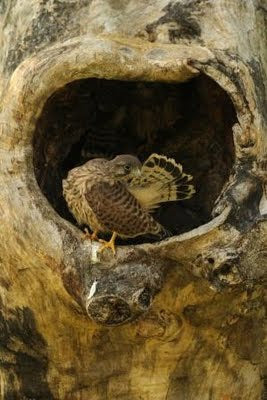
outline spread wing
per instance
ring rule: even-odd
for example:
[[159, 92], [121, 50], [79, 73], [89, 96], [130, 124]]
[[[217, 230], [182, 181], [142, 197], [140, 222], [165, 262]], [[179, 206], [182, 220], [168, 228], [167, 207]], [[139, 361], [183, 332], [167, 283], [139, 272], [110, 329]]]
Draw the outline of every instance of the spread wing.
[[160, 205], [160, 203], [169, 201], [184, 200], [190, 198], [195, 192], [193, 185], [188, 183], [192, 180], [192, 176], [184, 173], [181, 164], [177, 164], [174, 159], [169, 158], [156, 154], [152, 154], [143, 164], [140, 177], [134, 178], [130, 184], [129, 191], [134, 195], [141, 205], [143, 207], [148, 210], [152, 210]]
[[88, 188], [85, 196], [90, 206], [101, 225], [105, 227], [107, 231], [116, 232], [121, 236], [132, 237], [148, 233], [158, 234], [162, 229], [161, 225], [155, 221], [151, 215], [141, 207], [137, 200], [127, 189], [121, 182], [109, 182], [105, 181], [103, 182], [98, 182]]

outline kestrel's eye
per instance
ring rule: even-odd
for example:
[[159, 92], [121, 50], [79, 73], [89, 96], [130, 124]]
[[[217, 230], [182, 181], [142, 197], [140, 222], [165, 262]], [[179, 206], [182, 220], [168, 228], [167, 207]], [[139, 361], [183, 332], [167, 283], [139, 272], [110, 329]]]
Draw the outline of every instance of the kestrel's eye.
[[130, 172], [131, 168], [132, 167], [128, 164], [125, 164], [124, 167], [125, 172]]

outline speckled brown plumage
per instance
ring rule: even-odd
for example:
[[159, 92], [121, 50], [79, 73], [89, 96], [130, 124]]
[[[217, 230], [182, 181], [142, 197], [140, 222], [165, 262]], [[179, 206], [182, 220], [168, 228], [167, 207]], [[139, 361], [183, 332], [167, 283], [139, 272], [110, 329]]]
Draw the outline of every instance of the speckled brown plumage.
[[123, 178], [120, 180], [116, 179], [113, 172], [110, 168], [110, 161], [102, 159], [94, 159], [79, 167], [75, 168], [69, 172], [67, 179], [63, 181], [63, 193], [70, 210], [79, 224], [86, 224], [94, 231], [107, 232], [105, 233], [116, 231], [120, 237], [134, 237], [142, 234], [149, 233], [156, 234], [160, 232], [162, 228], [145, 209], [143, 209], [136, 199], [127, 189], [127, 183]]
[[130, 238], [145, 234], [161, 235], [165, 230], [149, 213], [162, 202], [171, 201], [190, 197], [194, 192], [193, 186], [186, 183], [192, 178], [182, 172], [182, 167], [173, 160], [153, 153], [142, 166], [137, 158], [130, 155], [120, 155], [110, 161], [103, 159], [93, 159], [81, 166], [73, 169], [69, 172], [67, 177], [63, 182], [63, 194], [70, 210], [80, 225], [86, 224], [95, 232], [102, 232], [109, 233], [114, 232], [123, 238]]

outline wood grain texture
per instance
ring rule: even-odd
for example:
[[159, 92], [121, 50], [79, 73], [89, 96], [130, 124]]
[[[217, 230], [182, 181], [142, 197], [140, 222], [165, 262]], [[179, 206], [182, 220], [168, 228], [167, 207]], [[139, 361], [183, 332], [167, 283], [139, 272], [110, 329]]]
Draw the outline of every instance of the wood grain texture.
[[[265, 276], [267, 239], [266, 216], [266, 90], [263, 83], [266, 79], [266, 10], [261, 1], [194, 0], [169, 2], [164, 0], [119, 2], [111, 0], [105, 2], [80, 0], [63, 3], [57, 0], [47, 2], [5, 0], [0, 3], [0, 94], [1, 103], [0, 124], [0, 211], [1, 217], [0, 240], [0, 399], [119, 400], [262, 400], [263, 396], [264, 359], [263, 355], [264, 317], [263, 280]], [[42, 193], [36, 181], [33, 164], [33, 139], [39, 118], [51, 118], [44, 105], [56, 92], [75, 80], [93, 78], [136, 81], [184, 82], [201, 74], [207, 75], [225, 91], [233, 103], [237, 118], [233, 128], [234, 152], [234, 166], [213, 209], [213, 219], [194, 229], [163, 242], [119, 247], [116, 259], [109, 255], [97, 256], [97, 244], [83, 241], [79, 229], [59, 216]], [[207, 91], [198, 87], [214, 112], [210, 119], [218, 121], [223, 119], [220, 109], [212, 106], [217, 100], [212, 84]], [[193, 149], [198, 138], [193, 115], [188, 143]], [[149, 126], [148, 113], [139, 112], [138, 126]], [[49, 139], [46, 147], [52, 152], [56, 148]], [[115, 315], [116, 327], [106, 326]]]

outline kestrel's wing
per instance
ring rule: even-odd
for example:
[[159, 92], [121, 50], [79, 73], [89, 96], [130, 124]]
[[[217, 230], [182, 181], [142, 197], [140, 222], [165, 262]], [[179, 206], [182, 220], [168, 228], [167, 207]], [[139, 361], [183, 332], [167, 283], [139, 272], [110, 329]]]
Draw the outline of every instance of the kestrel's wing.
[[86, 199], [101, 225], [105, 227], [107, 231], [116, 232], [121, 236], [132, 237], [148, 233], [158, 234], [163, 229], [160, 224], [155, 221], [152, 216], [147, 213], [147, 211], [142, 208], [136, 199], [121, 182], [109, 182], [105, 181], [103, 182], [99, 182], [89, 187], [85, 195]]
[[131, 183], [129, 190], [136, 198], [143, 207], [149, 210], [153, 210], [154, 208], [158, 207], [160, 203], [164, 202], [188, 199], [196, 192], [193, 185], [187, 183], [192, 180], [192, 176], [187, 174], [183, 173], [183, 169], [181, 164], [177, 164], [174, 159], [172, 159], [156, 154], [152, 154], [143, 164], [140, 177], [136, 177]]

